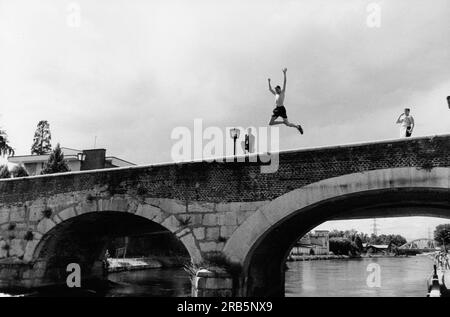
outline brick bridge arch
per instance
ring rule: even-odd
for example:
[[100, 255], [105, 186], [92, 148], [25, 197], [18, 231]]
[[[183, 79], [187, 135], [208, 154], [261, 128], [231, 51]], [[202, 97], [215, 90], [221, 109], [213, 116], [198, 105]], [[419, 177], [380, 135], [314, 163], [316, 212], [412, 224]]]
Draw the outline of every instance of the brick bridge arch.
[[303, 235], [318, 225], [328, 220], [349, 219], [360, 219], [378, 217], [417, 216], [430, 216], [450, 218], [450, 168], [435, 168], [428, 170], [413, 168], [393, 168], [349, 174], [316, 182], [289, 192], [262, 206], [237, 228], [226, 244], [223, 251], [232, 262], [239, 263], [243, 268], [240, 290], [242, 296], [284, 296], [284, 263], [293, 244]]
[[152, 243], [151, 249], [144, 250], [159, 257], [164, 256], [165, 262], [182, 264], [194, 259], [199, 256], [199, 251], [194, 243], [188, 244], [183, 243], [183, 232], [175, 223], [175, 218], [163, 211], [158, 207], [150, 205], [143, 205], [144, 207], [133, 208], [131, 204], [123, 199], [110, 198], [98, 200], [89, 207], [85, 206], [72, 206], [55, 213], [50, 219], [45, 217], [37, 224], [37, 231], [32, 233], [36, 238], [25, 256], [24, 260], [29, 262], [33, 269], [32, 279], [29, 280], [30, 286], [34, 284], [39, 286], [57, 284], [64, 284], [67, 274], [66, 268], [69, 263], [76, 263], [80, 265], [83, 280], [102, 279], [106, 276], [103, 263], [107, 245], [113, 237], [135, 236], [153, 234], [158, 234], [160, 244]]

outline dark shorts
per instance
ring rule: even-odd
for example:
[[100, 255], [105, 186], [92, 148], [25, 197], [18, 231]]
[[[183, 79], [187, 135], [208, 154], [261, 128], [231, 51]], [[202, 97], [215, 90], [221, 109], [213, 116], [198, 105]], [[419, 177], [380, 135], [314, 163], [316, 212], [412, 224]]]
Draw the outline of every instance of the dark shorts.
[[406, 137], [411, 137], [412, 136], [411, 127], [407, 127], [406, 133]]
[[287, 119], [287, 117], [286, 110], [284, 106], [277, 106], [273, 111], [273, 115], [271, 116], [276, 118], [278, 117], [282, 117], [283, 119]]

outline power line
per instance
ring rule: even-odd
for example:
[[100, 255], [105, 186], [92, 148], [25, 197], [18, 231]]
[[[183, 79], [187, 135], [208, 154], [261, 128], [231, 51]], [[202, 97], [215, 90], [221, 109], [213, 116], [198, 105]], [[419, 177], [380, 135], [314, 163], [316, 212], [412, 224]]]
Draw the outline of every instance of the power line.
[[375, 217], [373, 220], [372, 231], [373, 229], [373, 233], [376, 237], [378, 235], [378, 231], [377, 220]]

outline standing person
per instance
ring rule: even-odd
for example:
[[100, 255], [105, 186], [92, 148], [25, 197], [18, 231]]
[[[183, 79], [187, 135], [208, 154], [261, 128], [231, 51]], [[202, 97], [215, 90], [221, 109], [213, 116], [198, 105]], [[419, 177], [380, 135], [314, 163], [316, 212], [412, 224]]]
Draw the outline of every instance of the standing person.
[[248, 128], [247, 133], [245, 136], [245, 141], [242, 141], [241, 144], [244, 153], [254, 153], [255, 151], [255, 135], [252, 134], [252, 129], [250, 128]]
[[414, 119], [410, 114], [410, 109], [406, 108], [402, 114], [398, 117], [397, 124], [401, 124], [400, 133], [400, 137], [405, 137], [407, 138], [412, 136], [413, 130], [415, 126]]
[[[283, 71], [284, 77], [284, 81], [283, 88], [277, 85], [273, 91], [271, 84], [271, 78], [268, 79], [269, 90], [275, 97], [275, 109], [273, 110], [273, 114], [269, 123], [271, 125], [285, 124], [286, 126], [296, 128], [303, 135], [303, 129], [298, 123], [297, 125], [289, 122], [287, 117], [286, 110], [284, 106], [285, 93], [287, 80], [286, 76], [287, 68], [284, 68]], [[275, 121], [278, 117], [282, 117], [283, 121]]]

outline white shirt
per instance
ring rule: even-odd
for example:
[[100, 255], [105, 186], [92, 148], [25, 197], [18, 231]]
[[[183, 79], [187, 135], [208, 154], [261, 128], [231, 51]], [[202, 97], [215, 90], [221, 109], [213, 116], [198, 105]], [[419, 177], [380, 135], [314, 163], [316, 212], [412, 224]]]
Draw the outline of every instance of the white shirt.
[[284, 103], [285, 93], [283, 90], [280, 94], [276, 93], [275, 94], [275, 102], [277, 107], [280, 106], [284, 106]]

